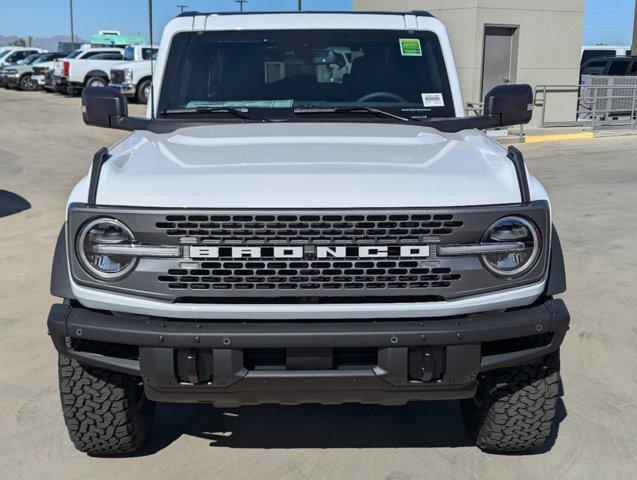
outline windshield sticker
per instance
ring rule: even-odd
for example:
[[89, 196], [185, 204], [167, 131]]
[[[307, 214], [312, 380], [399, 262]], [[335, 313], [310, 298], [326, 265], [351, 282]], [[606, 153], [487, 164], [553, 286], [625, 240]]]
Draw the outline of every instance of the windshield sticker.
[[445, 107], [444, 99], [442, 93], [423, 93], [422, 95], [423, 103], [425, 107]]
[[419, 39], [399, 39], [401, 51], [402, 56], [422, 56], [422, 52], [421, 43]]

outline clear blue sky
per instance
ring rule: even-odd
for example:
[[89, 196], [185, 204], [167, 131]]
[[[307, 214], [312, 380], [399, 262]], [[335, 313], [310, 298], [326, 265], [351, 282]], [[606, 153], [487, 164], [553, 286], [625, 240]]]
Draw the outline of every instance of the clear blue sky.
[[600, 43], [604, 43], [610, 45], [630, 45], [632, 41], [632, 33], [635, 4], [635, 0], [586, 0], [584, 31], [584, 44], [588, 45]]
[[[68, 0], [0, 0], [0, 35], [17, 35], [50, 36], [69, 33]], [[147, 33], [146, 19], [147, 0], [74, 0], [76, 30], [76, 34], [86, 39], [93, 33], [100, 29], [115, 28], [125, 33]], [[629, 44], [631, 39], [635, 0], [586, 0], [584, 35], [584, 43]], [[238, 5], [232, 0], [154, 0], [156, 33], [160, 32], [162, 26], [179, 11], [174, 5], [185, 4], [192, 10], [209, 11], [233, 11], [238, 9]], [[268, 10], [296, 10], [296, 0], [250, 0], [246, 5], [247, 11]], [[352, 0], [303, 0], [305, 10], [351, 10]]]
[[[69, 18], [69, 0], [0, 0], [0, 35], [39, 36], [52, 36], [62, 34], [70, 35]], [[148, 31], [147, 0], [73, 0], [75, 24], [75, 34], [86, 40], [100, 29], [118, 29], [124, 34], [142, 34], [146, 37]], [[187, 10], [206, 11], [238, 11], [239, 5], [233, 0], [153, 0], [155, 34], [158, 38], [164, 25], [179, 13], [180, 9], [175, 7], [180, 4], [187, 5]], [[297, 9], [297, 0], [249, 0], [245, 5], [245, 11], [280, 11]], [[303, 10], [352, 10], [352, 0], [303, 0]]]

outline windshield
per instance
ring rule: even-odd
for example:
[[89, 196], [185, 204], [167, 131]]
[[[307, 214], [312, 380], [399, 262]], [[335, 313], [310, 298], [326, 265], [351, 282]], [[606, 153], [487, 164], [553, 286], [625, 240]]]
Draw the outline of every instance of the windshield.
[[178, 34], [173, 41], [167, 63], [159, 105], [160, 112], [220, 108], [328, 109], [367, 108], [382, 109], [410, 119], [454, 116], [453, 103], [442, 51], [436, 35], [430, 32], [338, 30], [298, 30], [294, 31], [246, 31], [191, 33]]
[[135, 59], [135, 51], [134, 47], [130, 46], [129, 46], [125, 48], [124, 53], [124, 60], [129, 61], [134, 61]]
[[41, 57], [41, 53], [36, 53], [38, 54], [33, 54], [18, 62], [17, 63], [21, 65], [30, 65], [36, 61], [37, 59]]
[[76, 50], [73, 52], [69, 54], [65, 57], [63, 57], [67, 59], [71, 59], [75, 58], [80, 55], [83, 51], [83, 50], [79, 49], [81, 50]]

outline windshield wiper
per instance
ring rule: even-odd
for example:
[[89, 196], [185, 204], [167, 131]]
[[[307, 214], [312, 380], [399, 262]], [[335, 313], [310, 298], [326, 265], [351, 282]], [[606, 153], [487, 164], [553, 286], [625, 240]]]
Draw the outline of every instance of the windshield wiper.
[[265, 121], [269, 122], [273, 120], [268, 118], [252, 114], [247, 108], [217, 107], [195, 107], [197, 108], [173, 109], [164, 110], [164, 114], [182, 114], [205, 113], [227, 113], [246, 120], [261, 121]]
[[411, 122], [408, 118], [379, 109], [367, 106], [354, 106], [352, 107], [317, 108], [300, 108], [295, 110], [295, 114], [310, 114], [333, 113], [350, 113], [365, 112], [397, 119], [406, 122]]

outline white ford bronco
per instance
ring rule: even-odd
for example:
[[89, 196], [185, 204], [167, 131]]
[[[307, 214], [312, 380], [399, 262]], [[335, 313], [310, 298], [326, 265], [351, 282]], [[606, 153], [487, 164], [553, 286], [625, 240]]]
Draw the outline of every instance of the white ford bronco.
[[459, 399], [466, 424], [481, 450], [505, 452], [541, 449], [550, 433], [559, 397], [559, 350], [570, 321], [564, 302], [554, 297], [566, 289], [563, 259], [546, 189], [527, 171], [520, 151], [496, 143], [479, 130], [528, 122], [532, 114], [532, 91], [528, 85], [503, 85], [486, 94], [483, 116], [466, 116], [449, 37], [442, 23], [424, 12], [380, 13], [187, 14], [168, 22], [162, 37], [146, 117], [130, 117], [121, 90], [86, 87], [81, 101], [86, 124], [132, 131], [117, 144], [96, 152], [89, 174], [73, 189], [54, 257], [51, 292], [64, 300], [51, 308], [47, 327], [59, 354], [59, 377], [63, 415], [76, 448], [99, 456], [139, 450], [149, 432], [156, 402], [210, 402], [223, 407], [268, 403], [288, 404], [357, 402], [390, 405], [422, 400]]

